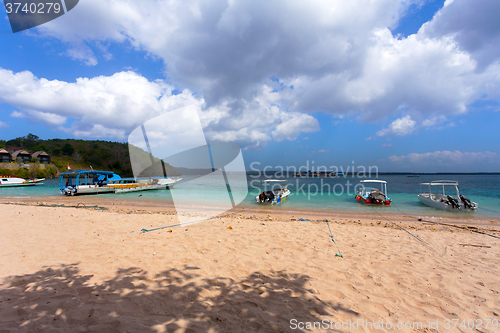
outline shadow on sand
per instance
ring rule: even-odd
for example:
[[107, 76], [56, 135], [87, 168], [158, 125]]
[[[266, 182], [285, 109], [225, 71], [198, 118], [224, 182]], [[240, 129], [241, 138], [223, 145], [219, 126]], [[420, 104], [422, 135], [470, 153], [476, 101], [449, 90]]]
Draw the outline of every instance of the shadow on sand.
[[98, 284], [89, 283], [90, 276], [80, 275], [77, 263], [44, 269], [33, 274], [7, 277], [0, 286], [0, 332], [33, 332], [38, 331], [59, 332], [172, 332], [180, 329], [184, 332], [241, 332], [290, 331], [290, 320], [294, 318], [302, 322], [318, 321], [337, 312], [342, 312], [357, 315], [354, 311], [321, 300], [307, 288], [309, 278], [305, 275], [280, 272], [272, 272], [266, 275], [256, 272], [237, 281], [228, 277], [204, 278], [198, 274], [198, 267], [185, 267], [181, 270], [171, 268], [149, 279], [147, 272], [138, 268], [120, 269], [114, 278]]

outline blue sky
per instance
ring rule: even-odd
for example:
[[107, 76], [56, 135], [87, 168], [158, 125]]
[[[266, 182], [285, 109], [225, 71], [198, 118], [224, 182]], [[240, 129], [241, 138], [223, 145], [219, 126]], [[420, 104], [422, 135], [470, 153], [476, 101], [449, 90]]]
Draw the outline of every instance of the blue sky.
[[500, 122], [500, 27], [495, 13], [500, 14], [499, 1], [448, 0], [380, 1], [375, 4], [365, 0], [329, 2], [318, 1], [307, 4], [293, 5], [286, 1], [270, 4], [264, 1], [230, 3], [223, 1], [159, 2], [144, 0], [141, 5], [118, 1], [107, 3], [95, 0], [82, 0], [71, 12], [39, 27], [13, 35], [4, 9], [0, 9], [0, 139], [8, 139], [33, 133], [43, 138], [75, 138], [126, 141], [129, 133], [140, 124], [165, 112], [188, 105], [196, 105], [208, 140], [236, 142], [243, 149], [246, 165], [256, 161], [262, 165], [280, 166], [312, 164], [330, 166], [352, 165], [378, 166], [380, 171], [437, 172], [500, 172], [500, 150], [497, 126]]

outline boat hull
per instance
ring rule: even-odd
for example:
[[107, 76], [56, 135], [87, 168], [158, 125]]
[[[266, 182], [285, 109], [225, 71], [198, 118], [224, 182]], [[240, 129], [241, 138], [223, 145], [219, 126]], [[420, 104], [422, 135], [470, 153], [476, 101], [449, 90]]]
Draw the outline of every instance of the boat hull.
[[145, 186], [140, 186], [125, 188], [117, 188], [115, 189], [115, 193], [125, 193], [142, 191], [151, 190], [160, 190], [165, 189], [168, 187], [165, 185], [147, 185]]
[[34, 186], [37, 184], [35, 183], [22, 183], [18, 184], [4, 184], [6, 185], [2, 184], [1, 183], [0, 188], [9, 187], [17, 187], [30, 186]]
[[459, 203], [459, 208], [453, 208], [453, 206], [444, 202], [441, 202], [442, 196], [438, 195], [433, 198], [429, 198], [429, 196], [420, 194], [418, 196], [419, 201], [424, 204], [430, 207], [443, 210], [473, 210], [473, 211], [477, 210], [477, 203], [472, 203], [476, 206], [475, 207], [474, 209], [467, 209], [461, 201]]
[[69, 187], [62, 191], [60, 191], [64, 194], [69, 195], [85, 195], [90, 194], [111, 193], [116, 191], [114, 190], [116, 189], [105, 186], [91, 185], [81, 185], [76, 187], [74, 192], [70, 187], [69, 189]]
[[377, 205], [390, 206], [391, 202], [391, 200], [386, 200], [382, 202], [373, 202], [368, 198], [364, 198], [360, 196], [356, 196], [356, 199], [358, 202], [370, 205]]
[[6, 178], [2, 178], [0, 181], [0, 188], [5, 187], [16, 187], [29, 186], [33, 186], [45, 180], [45, 178], [39, 179], [26, 179], [15, 177], [8, 177]]
[[112, 193], [125, 193], [142, 191], [153, 190], [164, 190], [172, 187], [182, 178], [176, 178], [174, 179], [162, 179], [155, 184], [150, 184], [142, 182], [126, 183], [125, 184], [119, 183], [112, 183], [105, 186], [91, 185], [81, 185], [74, 187], [68, 187], [60, 191], [62, 194], [74, 196], [75, 195], [87, 195], [91, 194]]

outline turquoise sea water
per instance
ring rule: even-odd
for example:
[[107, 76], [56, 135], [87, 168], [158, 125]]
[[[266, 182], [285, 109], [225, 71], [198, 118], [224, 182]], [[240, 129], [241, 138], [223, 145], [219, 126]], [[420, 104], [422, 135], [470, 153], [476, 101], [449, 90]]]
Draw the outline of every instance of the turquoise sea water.
[[[288, 182], [291, 193], [288, 199], [279, 206], [272, 207], [272, 209], [283, 211], [292, 210], [326, 211], [335, 210], [372, 214], [374, 209], [381, 214], [399, 214], [404, 213], [421, 216], [455, 217], [466, 218], [488, 218], [500, 220], [500, 175], [422, 175], [418, 177], [408, 177], [404, 175], [380, 175], [379, 178], [388, 181], [388, 195], [392, 200], [391, 207], [377, 206], [373, 207], [357, 202], [354, 198], [354, 185], [358, 184], [360, 179], [355, 177], [329, 178], [299, 178], [291, 177], [285, 178]], [[443, 211], [431, 208], [421, 204], [417, 198], [421, 183], [440, 179], [455, 180], [459, 182], [460, 193], [479, 204], [478, 212], [460, 211]], [[217, 206], [227, 198], [227, 191], [225, 186], [216, 186], [217, 181], [208, 177], [202, 182], [189, 182], [195, 177], [185, 176], [182, 184], [177, 187], [181, 198], [186, 203], [193, 202], [200, 206], [211, 207]], [[0, 197], [7, 198], [31, 198], [53, 196], [59, 196], [59, 187], [57, 179], [48, 179], [43, 184], [32, 187], [14, 188], [0, 188]], [[108, 199], [141, 201], [172, 202], [172, 198], [169, 190], [159, 190], [128, 193], [122, 194], [98, 194], [104, 198]], [[249, 192], [245, 199], [237, 206], [248, 208], [256, 208], [261, 206], [255, 203], [255, 198], [260, 192], [260, 180], [266, 178], [247, 175], [247, 184], [241, 182], [234, 187], [247, 185]], [[450, 194], [453, 194], [453, 188], [450, 188]]]

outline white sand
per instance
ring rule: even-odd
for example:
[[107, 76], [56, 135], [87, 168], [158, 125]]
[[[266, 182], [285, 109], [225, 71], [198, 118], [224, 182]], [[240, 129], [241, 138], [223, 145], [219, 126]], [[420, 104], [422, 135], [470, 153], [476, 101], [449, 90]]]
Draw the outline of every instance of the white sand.
[[[399, 330], [403, 332], [457, 332], [443, 329], [445, 319], [500, 319], [500, 296], [499, 239], [456, 229], [407, 223], [404, 227], [427, 242], [423, 244], [388, 223], [375, 219], [344, 218], [330, 225], [344, 258], [336, 256], [337, 248], [330, 238], [327, 223], [290, 221], [296, 216], [281, 214], [268, 221], [266, 215], [257, 215], [260, 219], [248, 219], [252, 214], [240, 214], [187, 226], [142, 233], [141, 229], [170, 225], [175, 216], [158, 214], [118, 214], [119, 208], [109, 212], [84, 209], [0, 205], [0, 332], [29, 332], [42, 331], [65, 332], [242, 332], [308, 331], [290, 329], [290, 320], [295, 319], [300, 322], [362, 320], [374, 322], [423, 322], [423, 329]], [[439, 330], [427, 330], [428, 320], [439, 321]], [[360, 327], [339, 330], [345, 332], [378, 331]]]

